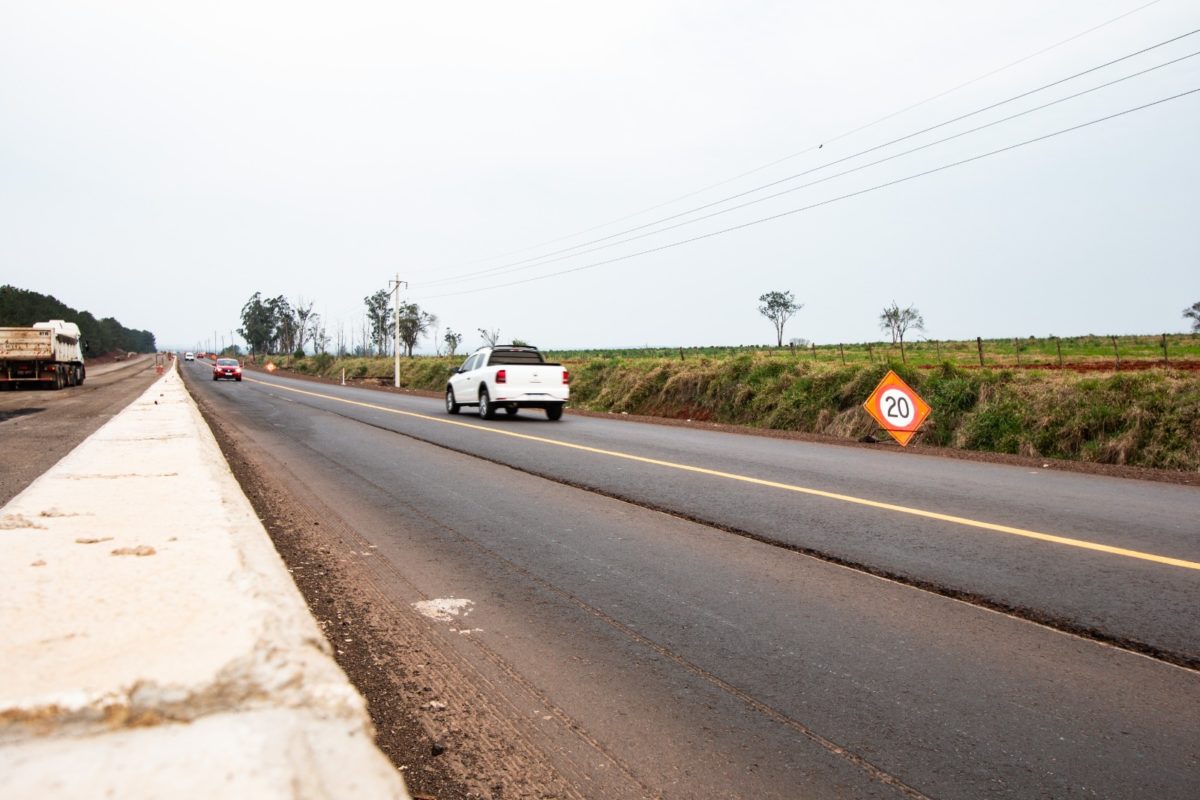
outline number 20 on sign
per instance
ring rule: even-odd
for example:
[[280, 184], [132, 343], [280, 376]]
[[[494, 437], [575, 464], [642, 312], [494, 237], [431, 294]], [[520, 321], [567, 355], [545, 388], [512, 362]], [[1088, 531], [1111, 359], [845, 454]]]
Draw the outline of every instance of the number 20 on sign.
[[901, 446], [907, 446], [909, 441], [930, 413], [931, 407], [892, 370], [887, 373], [863, 405], [866, 410]]

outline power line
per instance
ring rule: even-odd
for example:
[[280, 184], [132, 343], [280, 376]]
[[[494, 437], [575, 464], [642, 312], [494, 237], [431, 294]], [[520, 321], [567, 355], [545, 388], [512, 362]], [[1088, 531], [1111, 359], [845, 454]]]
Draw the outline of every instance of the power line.
[[[726, 203], [885, 148], [995, 109], [1152, 51], [1200, 33], [1200, 28], [1185, 33], [991, 104], [886, 142], [750, 189], [681, 212], [608, 235], [537, 256], [481, 270], [424, 282], [421, 286], [436, 286], [463, 281], [487, 275], [503, 274], [555, 262], [571, 256], [555, 257], [598, 244]], [[1087, 91], [1093, 91], [1174, 63], [1181, 58], [1103, 85]], [[614, 246], [645, 236], [638, 236], [608, 245]], [[1088, 92], [1082, 92], [1055, 102], [1063, 102]], [[593, 248], [574, 255], [582, 255], [604, 248]], [[1018, 114], [991, 124], [997, 124], [1022, 115]], [[962, 135], [984, 129], [988, 125], [965, 132]], [[655, 232], [670, 230], [680, 226], [674, 225]], [[714, 215], [710, 214], [692, 221], [707, 219]], [[1040, 110], [1056, 103], [1050, 103], [1033, 110]], [[730, 211], [748, 205], [743, 204], [726, 210]], [[893, 157], [903, 156], [916, 150], [911, 150]], [[941, 140], [948, 141], [956, 136]], [[872, 164], [882, 163], [890, 158]]]
[[863, 131], [1012, 68], [1104, 28], [1136, 13], [1158, 4], [1162, 0], [1151, 1], [1120, 14], [1094, 26], [1030, 54], [865, 124], [791, 154], [731, 177], [615, 219], [543, 242], [492, 256], [465, 262], [463, 266], [507, 257], [564, 241], [622, 222], [731, 183], [819, 149], [825, 144], [833, 143]]
[[[515, 265], [500, 272], [490, 271], [498, 275], [522, 271], [581, 256], [618, 246], [700, 222], [805, 189], [946, 143], [1109, 87], [1200, 55], [1200, 50], [1192, 53], [1020, 112], [883, 158], [778, 192], [722, 209], [697, 217], [596, 247], [551, 258], [547, 256], [522, 266]], [[664, 222], [747, 195], [852, 158], [848, 157], [769, 184], [660, 221]], [[435, 282], [431, 284], [460, 282], [468, 278], [462, 277]], [[631, 232], [650, 226], [641, 226], [626, 232]], [[596, 242], [602, 242], [615, 237], [606, 237]], [[888, 144], [912, 137], [907, 136]]]
[[1098, 124], [1153, 107], [1200, 92], [1200, 87], [1184, 92], [1014, 144], [887, 182], [772, 215], [704, 234], [633, 253], [554, 272], [510, 282], [454, 292], [425, 296], [425, 300], [476, 293], [538, 281], [608, 265], [726, 234], [814, 209], [928, 176]]

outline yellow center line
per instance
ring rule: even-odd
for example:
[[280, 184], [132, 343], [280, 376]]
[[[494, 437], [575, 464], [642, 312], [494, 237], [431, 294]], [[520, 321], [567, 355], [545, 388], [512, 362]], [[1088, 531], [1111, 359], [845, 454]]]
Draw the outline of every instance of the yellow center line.
[[800, 486], [614, 451], [413, 412], [333, 396], [254, 379], [245, 378], [251, 382], [295, 393], [407, 417], [600, 455], [802, 494], [995, 532], [1194, 570], [1200, 571], [1200, 562], [1191, 561], [1122, 548], [1079, 539], [1050, 534], [888, 503]]

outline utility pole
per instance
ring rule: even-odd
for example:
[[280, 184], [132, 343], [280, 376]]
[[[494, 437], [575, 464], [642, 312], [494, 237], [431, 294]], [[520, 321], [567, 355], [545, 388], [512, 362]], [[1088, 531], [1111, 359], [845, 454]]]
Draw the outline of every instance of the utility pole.
[[391, 291], [395, 293], [394, 310], [394, 384], [395, 388], [399, 388], [400, 384], [399, 376], [400, 366], [400, 355], [399, 351], [400, 343], [399, 327], [400, 311], [400, 289], [401, 285], [407, 287], [407, 282], [399, 280], [398, 272], [394, 280], [389, 280]]

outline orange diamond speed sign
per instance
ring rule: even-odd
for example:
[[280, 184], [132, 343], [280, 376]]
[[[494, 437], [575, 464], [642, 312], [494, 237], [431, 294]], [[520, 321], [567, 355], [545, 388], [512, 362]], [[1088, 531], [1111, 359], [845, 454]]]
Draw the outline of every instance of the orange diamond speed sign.
[[931, 412], [931, 407], [893, 371], [889, 371], [863, 405], [868, 413], [904, 447]]

